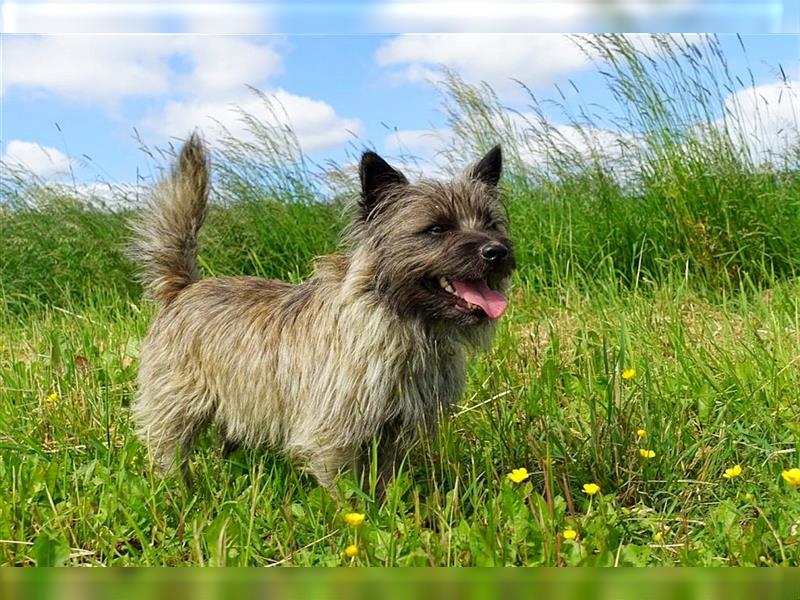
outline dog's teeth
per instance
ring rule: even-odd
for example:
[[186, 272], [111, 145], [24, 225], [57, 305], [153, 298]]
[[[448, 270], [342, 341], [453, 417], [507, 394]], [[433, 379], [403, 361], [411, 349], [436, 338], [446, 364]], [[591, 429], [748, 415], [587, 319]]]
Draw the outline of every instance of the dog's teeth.
[[457, 293], [455, 291], [448, 280], [444, 276], [440, 276], [438, 281], [442, 289], [452, 294], [453, 294]]

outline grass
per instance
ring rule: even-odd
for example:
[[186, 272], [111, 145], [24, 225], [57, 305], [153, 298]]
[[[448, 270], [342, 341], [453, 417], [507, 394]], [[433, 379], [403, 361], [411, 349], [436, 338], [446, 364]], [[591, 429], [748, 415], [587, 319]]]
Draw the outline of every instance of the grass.
[[[604, 155], [555, 140], [530, 117], [527, 126], [506, 122], [490, 89], [469, 86], [452, 74], [442, 88], [457, 138], [449, 149], [453, 164], [463, 164], [493, 139], [503, 139], [512, 159], [504, 183], [519, 261], [509, 308], [491, 352], [471, 358], [467, 393], [435, 437], [414, 448], [383, 503], [377, 503], [344, 474], [337, 499], [270, 452], [241, 450], [223, 461], [215, 434], [207, 434], [192, 462], [195, 489], [154, 477], [132, 432], [127, 407], [135, 392], [138, 346], [152, 316], [121, 252], [125, 213], [96, 210], [42, 185], [7, 181], [0, 188], [13, 203], [0, 211], [0, 349], [0, 483], [6, 491], [0, 504], [0, 564], [174, 565], [800, 565], [800, 501], [780, 473], [800, 464], [800, 229], [800, 185], [796, 162], [764, 166], [740, 149], [733, 133], [710, 137], [689, 126], [707, 114], [715, 122], [714, 98], [666, 97], [691, 84], [692, 72], [651, 65], [620, 37], [585, 39], [610, 52], [609, 83], [645, 96], [620, 130], [645, 138], [625, 179], [603, 167]], [[243, 146], [230, 139], [220, 150], [219, 201], [202, 232], [202, 268], [207, 274], [246, 273], [297, 280], [308, 274], [314, 256], [331, 251], [344, 220], [340, 201], [313, 202], [314, 176], [288, 137], [278, 146]], [[541, 170], [520, 165], [544, 139], [552, 146]], [[711, 39], [701, 52], [717, 74], [718, 46]], [[364, 525], [352, 529], [342, 517], [349, 510], [367, 514]], [[514, 484], [507, 474], [524, 466], [529, 478]], [[676, 45], [664, 62], [687, 60]], [[742, 475], [727, 480], [722, 473], [738, 463]], [[343, 550], [355, 542], [360, 554], [348, 559]], [[590, 497], [582, 489], [595, 482], [602, 491]], [[625, 85], [630, 75], [655, 85]], [[671, 86], [654, 84], [666, 76], [679, 77]], [[567, 528], [578, 532], [575, 542], [562, 537]], [[258, 164], [271, 164], [268, 175], [259, 172]]]

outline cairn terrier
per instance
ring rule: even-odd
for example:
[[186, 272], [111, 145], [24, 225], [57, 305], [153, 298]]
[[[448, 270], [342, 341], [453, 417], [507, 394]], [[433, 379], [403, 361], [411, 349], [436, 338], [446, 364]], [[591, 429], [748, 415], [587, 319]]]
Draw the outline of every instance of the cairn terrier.
[[385, 483], [393, 474], [398, 459], [420, 432], [432, 433], [439, 412], [451, 406], [463, 392], [465, 381], [465, 349], [471, 346], [487, 347], [507, 303], [503, 294], [514, 266], [507, 219], [498, 191], [502, 154], [498, 145], [456, 179], [446, 182], [424, 180], [413, 183], [373, 152], [364, 152], [360, 162], [361, 197], [343, 241], [341, 254], [321, 258], [309, 279], [299, 285], [253, 277], [199, 278], [196, 260], [197, 235], [206, 213], [209, 184], [207, 154], [199, 137], [193, 134], [183, 147], [173, 172], [154, 189], [150, 205], [133, 224], [132, 255], [141, 267], [141, 281], [159, 310], [141, 347], [138, 395], [132, 406], [137, 433], [164, 474], [179, 464], [183, 472], [197, 436], [211, 423], [217, 426], [228, 449], [239, 445], [272, 447], [305, 466], [319, 483], [329, 488], [341, 466], [357, 463], [373, 439], [377, 439], [379, 479]]

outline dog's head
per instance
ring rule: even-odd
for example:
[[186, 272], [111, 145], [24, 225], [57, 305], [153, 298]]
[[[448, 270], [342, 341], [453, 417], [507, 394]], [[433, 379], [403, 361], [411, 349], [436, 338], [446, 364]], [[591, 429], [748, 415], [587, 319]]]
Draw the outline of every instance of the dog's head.
[[412, 183], [374, 152], [366, 152], [361, 159], [360, 168], [362, 195], [353, 231], [356, 242], [372, 266], [372, 282], [381, 299], [402, 315], [416, 315], [428, 320], [447, 321], [467, 327], [498, 319], [505, 311], [507, 303], [504, 293], [515, 263], [508, 231], [507, 215], [501, 202], [498, 187], [502, 164], [501, 149], [497, 146], [459, 176], [446, 182], [424, 180]]

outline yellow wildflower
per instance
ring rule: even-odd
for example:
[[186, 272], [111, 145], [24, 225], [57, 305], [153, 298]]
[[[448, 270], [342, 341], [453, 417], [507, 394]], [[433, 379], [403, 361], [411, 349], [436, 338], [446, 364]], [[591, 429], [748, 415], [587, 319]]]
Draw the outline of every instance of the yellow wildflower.
[[597, 494], [600, 490], [600, 486], [595, 483], [587, 483], [583, 485], [583, 491], [587, 494], [591, 496]]
[[651, 459], [655, 457], [656, 455], [655, 451], [654, 451], [650, 449], [646, 449], [640, 448], [639, 451], [640, 456], [646, 459]]
[[736, 478], [741, 474], [742, 470], [741, 466], [737, 464], [731, 468], [725, 469], [723, 476], [724, 478], [729, 479]]
[[647, 433], [645, 429], [638, 429], [635, 436], [639, 439], [641, 439], [647, 437]]
[[356, 544], [352, 544], [346, 547], [344, 552], [345, 554], [348, 558], [352, 558], [358, 555], [359, 551], [358, 547]]
[[47, 396], [46, 401], [49, 402], [54, 402], [59, 399], [59, 394], [55, 391], [52, 392], [52, 393]]
[[346, 523], [352, 527], [357, 527], [363, 524], [365, 520], [365, 514], [352, 512], [344, 515], [344, 519]]
[[800, 487], [800, 468], [791, 468], [793, 469], [783, 471], [782, 476], [786, 483], [792, 487]]
[[663, 540], [663, 533], [664, 532], [658, 531], [653, 534], [653, 541], [657, 543], [661, 543]]
[[577, 537], [577, 533], [575, 530], [571, 529], [566, 529], [562, 532], [562, 536], [567, 540], [575, 540]]
[[622, 373], [622, 379], [627, 381], [633, 379], [636, 375], [636, 369], [632, 368], [626, 368]]
[[525, 468], [519, 468], [517, 469], [513, 469], [507, 476], [509, 480], [515, 483], [520, 483], [529, 478], [529, 474]]

